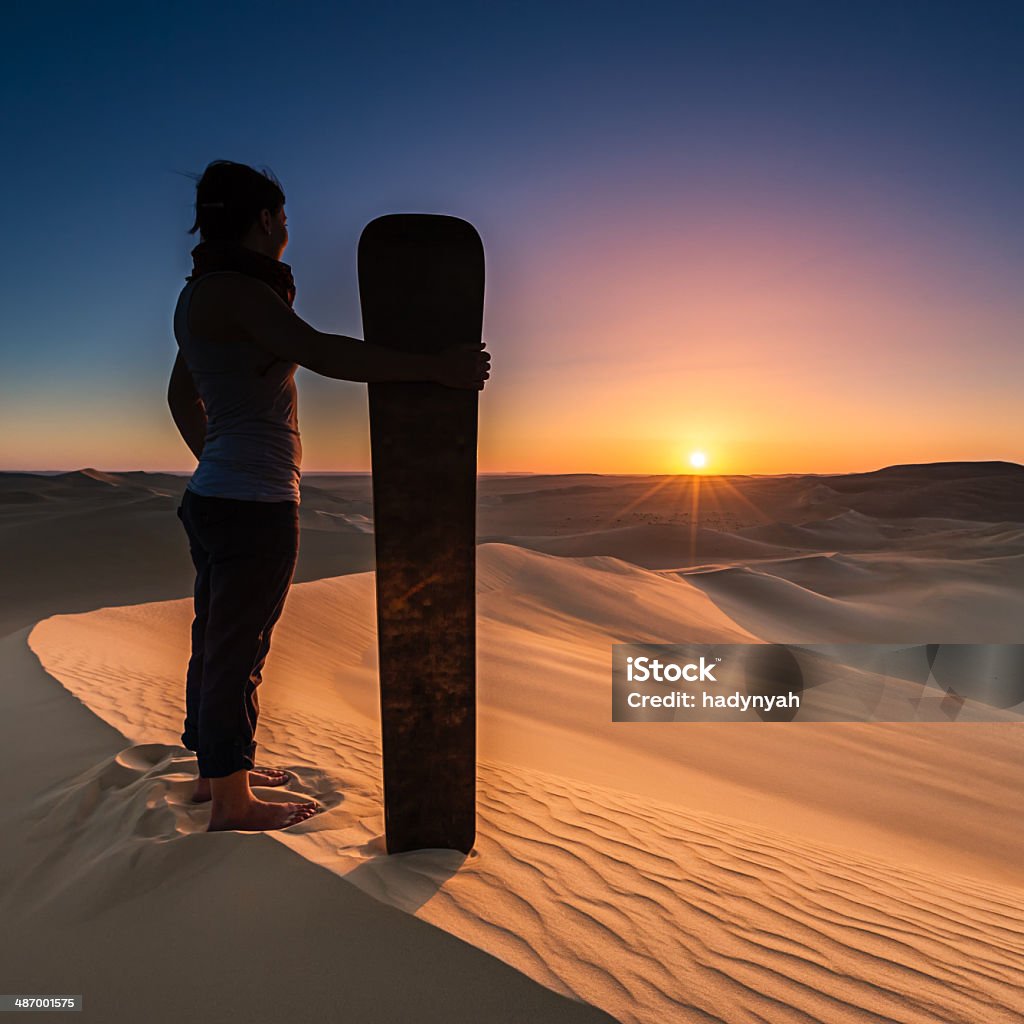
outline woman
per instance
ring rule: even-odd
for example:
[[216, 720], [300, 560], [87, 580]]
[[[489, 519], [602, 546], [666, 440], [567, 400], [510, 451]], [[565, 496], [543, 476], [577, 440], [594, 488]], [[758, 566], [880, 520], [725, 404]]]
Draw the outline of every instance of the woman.
[[209, 830], [272, 830], [295, 824], [321, 809], [313, 802], [265, 802], [255, 797], [249, 785], [284, 785], [289, 773], [255, 765], [255, 731], [259, 708], [257, 692], [273, 629], [282, 611], [294, 572], [299, 540], [298, 512], [301, 451], [294, 374], [299, 365], [331, 378], [354, 381], [429, 380], [451, 387], [483, 389], [490, 363], [483, 342], [451, 347], [436, 355], [404, 352], [316, 330], [292, 311], [295, 289], [289, 265], [280, 261], [288, 240], [284, 193], [274, 177], [228, 160], [209, 164], [196, 185], [196, 220], [189, 233], [200, 232], [200, 243], [192, 251], [193, 271], [179, 296], [173, 328], [179, 348], [169, 383], [168, 400], [176, 426], [198, 461], [177, 512], [185, 527], [196, 572], [191, 654], [186, 679], [186, 716], [181, 741], [197, 754], [199, 774], [193, 800], [212, 800]]

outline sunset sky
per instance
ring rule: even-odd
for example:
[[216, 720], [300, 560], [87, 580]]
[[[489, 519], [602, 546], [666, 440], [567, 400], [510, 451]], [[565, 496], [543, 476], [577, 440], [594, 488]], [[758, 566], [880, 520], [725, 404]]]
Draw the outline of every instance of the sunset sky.
[[[284, 184], [299, 314], [323, 331], [361, 337], [355, 248], [363, 225], [380, 214], [405, 211], [457, 214], [478, 227], [488, 256], [484, 330], [494, 369], [480, 402], [480, 470], [485, 471], [691, 473], [690, 453], [703, 452], [708, 473], [846, 472], [909, 462], [1004, 459], [1023, 463], [1024, 168], [1024, 5], [1013, 3], [722, 3], [326, 4], [6, 4], [2, 87], [5, 201], [0, 344], [0, 469], [193, 469], [194, 462], [172, 425], [163, 395], [176, 350], [170, 316], [191, 264], [194, 183], [184, 176], [221, 157], [271, 169]], [[327, 380], [302, 369], [298, 375], [305, 472], [370, 469], [365, 384]]]

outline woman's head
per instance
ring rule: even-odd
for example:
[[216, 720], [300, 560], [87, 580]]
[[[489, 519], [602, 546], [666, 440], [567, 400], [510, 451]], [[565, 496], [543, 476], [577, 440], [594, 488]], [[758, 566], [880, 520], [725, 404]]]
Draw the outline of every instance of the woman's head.
[[284, 210], [285, 196], [279, 182], [270, 172], [257, 170], [247, 165], [226, 160], [217, 160], [209, 163], [197, 182], [195, 204], [195, 222], [189, 233], [200, 232], [201, 240], [207, 242], [223, 241], [244, 243], [278, 259], [286, 246], [288, 237]]

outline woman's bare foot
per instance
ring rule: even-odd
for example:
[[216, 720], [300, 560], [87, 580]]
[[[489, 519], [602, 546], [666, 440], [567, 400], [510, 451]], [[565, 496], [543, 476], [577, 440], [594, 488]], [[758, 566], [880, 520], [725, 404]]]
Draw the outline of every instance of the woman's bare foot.
[[249, 783], [249, 770], [241, 769], [229, 775], [210, 779], [212, 794], [211, 818], [207, 831], [239, 830], [246, 831], [262, 831], [286, 828], [310, 817], [322, 808], [314, 802], [268, 802], [259, 800], [252, 794]]
[[316, 803], [300, 802], [269, 802], [253, 799], [249, 806], [232, 814], [212, 815], [207, 831], [239, 830], [244, 831], [261, 831], [282, 829], [298, 823], [318, 812], [319, 807]]
[[[270, 787], [285, 785], [292, 777], [290, 773], [284, 770], [260, 767], [249, 770], [249, 781], [251, 785]], [[196, 803], [208, 802], [211, 798], [212, 794], [210, 779], [199, 777], [196, 781], [195, 787], [191, 800]]]

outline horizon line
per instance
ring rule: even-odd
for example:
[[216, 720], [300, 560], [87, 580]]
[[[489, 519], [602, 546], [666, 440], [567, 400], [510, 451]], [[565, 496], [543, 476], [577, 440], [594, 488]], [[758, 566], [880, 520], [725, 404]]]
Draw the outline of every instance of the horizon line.
[[[913, 463], [890, 463], [870, 469], [829, 471], [825, 470], [801, 470], [771, 473], [659, 472], [538, 471], [532, 470], [478, 471], [477, 477], [498, 476], [582, 476], [605, 477], [746, 477], [817, 476], [842, 476], [878, 472], [884, 469], [908, 467], [994, 464], [1024, 468], [1023, 464], [1003, 459], [971, 459]], [[24, 474], [42, 476], [52, 476], [92, 472], [119, 475], [136, 473], [189, 478], [196, 470], [158, 470], [135, 469], [101, 470], [94, 466], [81, 466], [71, 469], [14, 469], [0, 468], [0, 475]], [[361, 476], [372, 477], [372, 470], [303, 470], [301, 478], [321, 476]]]

